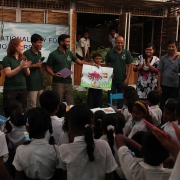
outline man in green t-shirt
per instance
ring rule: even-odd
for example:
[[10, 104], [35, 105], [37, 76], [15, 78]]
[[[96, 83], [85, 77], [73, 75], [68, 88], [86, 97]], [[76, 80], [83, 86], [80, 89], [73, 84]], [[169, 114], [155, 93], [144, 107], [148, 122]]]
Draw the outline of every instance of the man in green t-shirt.
[[[118, 93], [122, 93], [123, 91], [124, 86], [127, 86], [128, 84], [129, 79], [131, 71], [131, 64], [133, 61], [131, 55], [131, 54], [128, 50], [124, 49], [123, 50], [124, 45], [124, 41], [123, 37], [119, 36], [115, 38], [115, 45], [116, 45], [113, 49], [109, 50], [105, 58], [106, 66], [109, 66], [113, 68], [113, 76], [111, 92], [113, 94]], [[118, 103], [118, 108], [122, 109], [123, 105], [123, 100], [119, 100]]]
[[50, 53], [47, 62], [46, 67], [46, 71], [53, 77], [52, 90], [56, 92], [60, 95], [60, 101], [63, 102], [67, 102], [68, 105], [72, 105], [74, 104], [73, 91], [72, 81], [71, 76], [64, 78], [61, 76], [60, 71], [65, 68], [71, 69], [71, 67], [72, 61], [80, 65], [86, 64], [90, 65], [94, 65], [99, 66], [92, 62], [88, 62], [82, 61], [75, 56], [69, 49], [70, 41], [70, 36], [65, 34], [61, 34], [58, 38], [59, 47], [57, 49]]
[[31, 37], [31, 39], [32, 47], [24, 52], [24, 54], [28, 60], [32, 61], [32, 65], [30, 67], [30, 75], [26, 77], [26, 82], [28, 94], [27, 95], [27, 110], [28, 110], [35, 107], [40, 106], [39, 103], [39, 97], [40, 95], [43, 91], [43, 80], [41, 72], [41, 68], [42, 64], [41, 59], [41, 53], [40, 51], [42, 47], [43, 38], [38, 34], [33, 34]]

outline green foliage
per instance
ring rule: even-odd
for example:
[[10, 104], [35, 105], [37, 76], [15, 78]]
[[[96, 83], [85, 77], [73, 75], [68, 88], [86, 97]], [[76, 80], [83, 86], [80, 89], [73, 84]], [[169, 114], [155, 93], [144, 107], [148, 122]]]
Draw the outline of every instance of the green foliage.
[[105, 60], [105, 57], [107, 53], [111, 48], [106, 48], [103, 46], [102, 45], [100, 50], [92, 51], [90, 56], [92, 57], [94, 53], [100, 53], [102, 56], [102, 62], [106, 61]]

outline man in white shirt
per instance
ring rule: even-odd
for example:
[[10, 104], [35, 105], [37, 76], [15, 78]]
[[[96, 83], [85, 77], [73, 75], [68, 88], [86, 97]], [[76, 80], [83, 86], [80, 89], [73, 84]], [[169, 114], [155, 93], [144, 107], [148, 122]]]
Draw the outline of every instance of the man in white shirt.
[[[46, 91], [45, 91], [40, 95], [40, 99], [39, 97], [41, 107], [49, 112], [51, 119], [52, 124], [53, 134], [55, 140], [55, 144], [58, 144], [59, 138], [62, 132], [62, 127], [63, 119], [56, 116], [57, 111], [58, 112], [60, 100], [59, 94], [55, 92], [48, 90]], [[46, 134], [45, 138], [46, 138], [48, 141], [50, 137], [49, 130]]]
[[80, 45], [82, 49], [83, 57], [84, 60], [89, 61], [90, 59], [90, 46], [89, 31], [88, 30], [84, 30], [83, 36], [79, 41]]
[[109, 39], [110, 47], [113, 48], [116, 46], [115, 43], [115, 38], [119, 36], [117, 32], [116, 34], [116, 29], [112, 27], [110, 30]]
[[[117, 135], [115, 139], [118, 150], [119, 162], [120, 160], [121, 167], [124, 173], [127, 180], [168, 180], [171, 174], [172, 170], [173, 169], [167, 169], [163, 168], [163, 164], [162, 163], [169, 157], [169, 153], [164, 147], [151, 132], [147, 132], [143, 137], [142, 143], [142, 147], [134, 141], [126, 137], [121, 135]], [[143, 157], [144, 161], [143, 162], [139, 162], [133, 157], [129, 148], [132, 150], [137, 150], [138, 152], [142, 152]]]
[[76, 53], [76, 57], [80, 59], [81, 60], [85, 59], [83, 57], [83, 55], [82, 49], [80, 43], [81, 42], [79, 42], [82, 36], [80, 32], [78, 32], [76, 36], [76, 51], [75, 49]]

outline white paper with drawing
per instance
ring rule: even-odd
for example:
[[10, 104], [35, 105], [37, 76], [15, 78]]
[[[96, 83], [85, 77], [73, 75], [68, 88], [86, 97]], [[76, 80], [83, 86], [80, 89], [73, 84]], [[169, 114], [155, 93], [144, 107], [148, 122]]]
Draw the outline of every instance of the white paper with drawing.
[[84, 65], [83, 64], [82, 75], [83, 75], [81, 79], [81, 86], [83, 87], [94, 88], [105, 89], [110, 90], [111, 89], [112, 81], [113, 68], [105, 67], [101, 67], [97, 68], [96, 66]]

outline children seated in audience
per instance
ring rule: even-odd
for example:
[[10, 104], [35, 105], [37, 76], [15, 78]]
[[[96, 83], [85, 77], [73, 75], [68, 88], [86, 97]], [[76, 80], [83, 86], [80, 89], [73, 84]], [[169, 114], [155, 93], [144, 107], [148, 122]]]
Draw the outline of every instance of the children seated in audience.
[[124, 126], [125, 128], [125, 123], [126, 123], [124, 115], [121, 113], [116, 113], [115, 115], [117, 118], [117, 128], [115, 130], [115, 134], [124, 134], [123, 132]]
[[68, 113], [69, 113], [68, 111], [65, 115], [65, 117], [63, 123], [62, 129], [63, 131], [60, 136], [58, 142], [59, 147], [61, 144], [65, 144], [72, 143], [74, 140], [74, 136], [70, 131], [69, 127], [68, 126]]
[[26, 132], [25, 121], [24, 114], [22, 110], [23, 109], [18, 108], [14, 110], [13, 110], [10, 116], [9, 120], [7, 120], [5, 124], [4, 131], [7, 136], [8, 140], [8, 148], [14, 151], [15, 153], [15, 151], [18, 146], [23, 144], [25, 140], [24, 136], [24, 132]]
[[[130, 119], [127, 121], [123, 130], [125, 136], [128, 136], [130, 133], [135, 123], [135, 121], [133, 119], [132, 115], [131, 115], [131, 119]], [[130, 114], [132, 114], [132, 111], [134, 103], [140, 99], [136, 97], [132, 97], [134, 98], [129, 99], [128, 104], [128, 110]]]
[[[119, 162], [120, 160], [121, 167], [126, 178], [126, 180], [168, 180], [171, 174], [172, 170], [163, 168], [163, 167], [162, 163], [169, 157], [169, 153], [164, 147], [150, 131], [143, 136], [142, 142], [142, 146], [138, 144], [134, 141], [133, 140], [121, 135], [117, 135], [115, 138], [116, 143], [118, 150]], [[130, 150], [128, 149], [133, 149], [141, 153], [141, 151], [143, 156], [143, 160], [144, 161], [140, 162], [133, 157]]]
[[[161, 127], [163, 128], [164, 126], [164, 131], [171, 135], [174, 139], [178, 140], [177, 136], [176, 135], [175, 131], [171, 123], [172, 120], [175, 123], [179, 129], [180, 127], [180, 102], [178, 102], [178, 105], [177, 102], [178, 101], [174, 101], [170, 102], [169, 103], [171, 103], [172, 109], [171, 107], [172, 113], [174, 108], [175, 108], [175, 115], [173, 112], [173, 116], [172, 114], [171, 119], [169, 117], [169, 120], [166, 124], [163, 124], [165, 125]], [[168, 116], [165, 111], [165, 121], [166, 119], [167, 121], [169, 116]], [[167, 109], [168, 105], [166, 106], [165, 104], [166, 110], [167, 112]], [[168, 103], [167, 101], [167, 105]], [[175, 105], [177, 104], [177, 106]], [[172, 104], [173, 103], [173, 106]]]
[[[142, 146], [142, 140], [143, 138], [146, 133], [145, 131], [139, 131], [137, 132], [133, 135], [131, 139], [138, 143], [138, 144]], [[143, 160], [142, 157], [143, 159], [142, 153], [138, 151], [137, 150], [132, 148], [131, 151], [134, 152], [136, 159], [140, 160], [139, 161], [139, 162]]]
[[21, 102], [17, 100], [14, 100], [10, 102], [6, 107], [7, 108], [4, 108], [5, 117], [8, 118], [9, 118], [13, 110], [18, 108], [22, 110], [23, 112], [23, 107]]
[[[18, 146], [13, 163], [15, 167], [16, 171], [16, 180], [24, 180], [23, 174], [29, 178], [34, 179], [50, 179], [54, 176], [55, 170], [55, 169], [61, 167], [59, 166], [58, 155], [58, 146], [54, 145], [54, 140], [52, 126], [50, 117], [46, 110], [45, 110], [41, 108], [35, 108], [31, 109], [26, 113], [25, 118], [28, 119], [28, 127], [27, 125], [30, 140], [25, 143], [27, 144]], [[49, 144], [48, 142], [45, 138], [45, 135], [46, 131], [49, 131], [50, 135]]]
[[132, 129], [128, 137], [131, 138], [136, 132], [141, 131], [147, 131], [147, 127], [143, 120], [143, 118], [144, 118], [151, 123], [152, 123], [152, 119], [150, 115], [149, 114], [149, 110], [147, 104], [145, 102], [138, 100], [140, 101], [136, 101], [133, 106], [132, 111], [132, 115], [133, 119], [135, 122], [135, 124], [134, 124]]
[[178, 101], [174, 99], [169, 99], [165, 104], [163, 114], [163, 119], [166, 123], [160, 127], [162, 128], [160, 129], [164, 129], [162, 130], [168, 133], [174, 131], [174, 130], [171, 123], [172, 122], [174, 121], [175, 124], [178, 124], [178, 121], [176, 120], [175, 111], [178, 104]]
[[100, 110], [99, 110], [95, 112], [94, 115], [94, 125], [93, 129], [94, 135], [94, 139], [98, 139], [103, 135], [102, 120], [103, 117], [107, 115], [106, 114], [104, 111]]
[[61, 102], [59, 104], [59, 108], [57, 113], [56, 114], [57, 117], [62, 119], [63, 121], [64, 119], [64, 117], [66, 112], [66, 108], [67, 108], [66, 104], [65, 104]]
[[128, 103], [129, 99], [133, 98], [131, 97], [136, 97], [138, 98], [137, 92], [134, 87], [130, 86], [128, 86], [124, 88], [123, 95], [124, 101], [124, 105], [121, 112], [122, 112], [125, 117], [126, 122], [130, 119], [132, 119], [132, 116], [130, 112], [129, 114], [128, 107]]
[[160, 95], [158, 91], [154, 90], [152, 92], [151, 90], [148, 94], [147, 98], [149, 103], [150, 109], [150, 114], [152, 118], [152, 122], [155, 126], [159, 126], [161, 124], [162, 112], [158, 105], [160, 101]]
[[61, 167], [63, 170], [67, 170], [67, 179], [84, 179], [91, 180], [89, 179], [106, 180], [113, 180], [113, 171], [118, 167], [115, 161], [108, 143], [103, 140], [97, 140], [93, 139], [93, 132], [91, 127], [92, 125], [93, 114], [87, 106], [83, 105], [74, 105], [70, 110], [68, 114], [68, 122], [71, 133], [75, 135], [74, 142], [69, 144], [64, 144], [59, 147], [60, 161]]
[[0, 180], [13, 180], [12, 176], [11, 176], [6, 167], [6, 163], [8, 159], [8, 149], [6, 141], [5, 135], [1, 130], [0, 132]]
[[[57, 117], [56, 114], [58, 112], [59, 108], [60, 98], [58, 93], [48, 90], [46, 91], [45, 91], [40, 95], [39, 99], [41, 107], [47, 111], [48, 112], [49, 112], [51, 119], [53, 130], [53, 135], [55, 140], [55, 144], [57, 144], [60, 136], [62, 132], [62, 124], [63, 120], [62, 119]], [[45, 138], [49, 139], [50, 135], [48, 131]]]
[[116, 180], [117, 179], [118, 179], [117, 175], [121, 177], [122, 172], [120, 168], [120, 165], [118, 157], [117, 148], [116, 144], [115, 143], [115, 130], [116, 130], [118, 125], [118, 121], [117, 116], [109, 114], [102, 118], [102, 122], [103, 134], [100, 138], [101, 139], [107, 141], [111, 149], [113, 155], [115, 159], [117, 164], [118, 164], [118, 168], [116, 170], [114, 174]]

